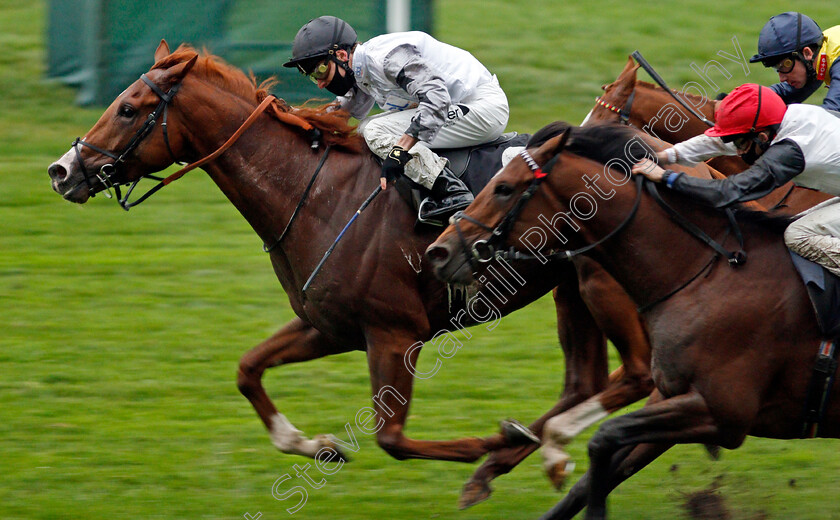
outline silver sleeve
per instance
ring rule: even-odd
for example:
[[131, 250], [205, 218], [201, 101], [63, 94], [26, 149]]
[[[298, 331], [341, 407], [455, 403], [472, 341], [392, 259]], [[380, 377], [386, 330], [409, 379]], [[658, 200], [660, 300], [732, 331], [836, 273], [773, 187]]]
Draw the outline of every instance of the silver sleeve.
[[341, 109], [346, 110], [353, 117], [359, 120], [364, 119], [368, 114], [374, 105], [375, 99], [371, 96], [355, 87], [344, 96], [339, 96], [336, 98], [339, 103]]
[[417, 111], [405, 133], [427, 143], [431, 142], [445, 122], [445, 115], [451, 103], [451, 99], [444, 79], [435, 71], [433, 66], [421, 56], [416, 47], [412, 45], [401, 45], [392, 50], [385, 58], [384, 67], [386, 77], [410, 94], [418, 99], [419, 103]]

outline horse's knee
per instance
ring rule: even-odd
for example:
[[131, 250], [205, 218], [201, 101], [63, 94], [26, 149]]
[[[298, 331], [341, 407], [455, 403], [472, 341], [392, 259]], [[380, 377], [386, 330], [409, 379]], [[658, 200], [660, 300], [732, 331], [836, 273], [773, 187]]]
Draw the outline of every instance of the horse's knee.
[[404, 437], [401, 432], [387, 432], [383, 430], [378, 431], [376, 438], [378, 444], [384, 451], [397, 460], [404, 460], [408, 458], [403, 448], [403, 441]]
[[597, 457], [606, 451], [611, 452], [615, 450], [618, 446], [618, 442], [620, 435], [617, 428], [609, 424], [622, 418], [617, 418], [603, 424], [592, 437], [588, 444], [588, 449], [590, 458]]

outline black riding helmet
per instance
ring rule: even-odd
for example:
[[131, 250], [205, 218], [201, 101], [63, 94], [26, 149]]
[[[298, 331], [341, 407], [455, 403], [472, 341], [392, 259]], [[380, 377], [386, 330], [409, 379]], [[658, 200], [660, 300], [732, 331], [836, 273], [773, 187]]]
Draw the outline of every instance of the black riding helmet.
[[311, 20], [300, 29], [294, 39], [291, 59], [285, 63], [283, 67], [297, 67], [303, 74], [310, 74], [323, 59], [334, 54], [336, 50], [342, 49], [350, 51], [357, 40], [357, 32], [343, 20], [333, 16], [323, 16]]

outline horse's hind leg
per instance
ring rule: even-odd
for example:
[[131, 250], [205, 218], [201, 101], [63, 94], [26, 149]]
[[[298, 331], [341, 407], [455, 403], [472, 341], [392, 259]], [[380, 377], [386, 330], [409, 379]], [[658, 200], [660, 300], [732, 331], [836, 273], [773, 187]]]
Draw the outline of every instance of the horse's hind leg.
[[392, 326], [366, 330], [368, 345], [367, 352], [376, 418], [368, 421], [371, 430], [375, 431], [378, 445], [390, 455], [398, 460], [417, 458], [463, 462], [472, 462], [491, 451], [511, 444], [503, 434], [499, 433], [483, 438], [473, 437], [442, 441], [432, 440], [417, 440], [406, 437], [404, 431], [412, 394], [414, 375], [409, 367], [416, 367], [419, 349], [410, 349], [417, 341], [418, 334], [412, 332], [400, 331]]
[[347, 351], [353, 349], [338, 346], [328, 340], [319, 331], [296, 317], [276, 333], [249, 351], [241, 358], [238, 373], [238, 386], [240, 391], [250, 402], [269, 431], [273, 444], [283, 452], [313, 457], [322, 447], [337, 449], [330, 436], [318, 436], [313, 439], [306, 438], [283, 414], [279, 413], [266, 393], [261, 381], [261, 377], [266, 369], [280, 365], [307, 361]]
[[[548, 419], [580, 403], [604, 389], [607, 384], [607, 363], [606, 340], [580, 296], [577, 275], [570, 264], [566, 264], [566, 270], [560, 284], [553, 292], [557, 317], [558, 337], [565, 356], [565, 382], [561, 398], [557, 404], [528, 427], [538, 436], [542, 435], [543, 427]], [[488, 458], [476, 471], [465, 485], [459, 500], [459, 507], [467, 508], [490, 497], [492, 490], [489, 484], [495, 478], [510, 471], [540, 446], [532, 445], [511, 447], [491, 452]]]
[[747, 427], [740, 431], [734, 423], [725, 431], [719, 427], [711, 413], [703, 396], [694, 391], [649, 405], [642, 409], [610, 420], [604, 423], [589, 442], [590, 467], [589, 489], [586, 520], [606, 519], [606, 498], [610, 491], [629, 476], [619, 472], [622, 468], [613, 464], [614, 456], [624, 447], [644, 443], [663, 444], [703, 443], [735, 447], [746, 437]]

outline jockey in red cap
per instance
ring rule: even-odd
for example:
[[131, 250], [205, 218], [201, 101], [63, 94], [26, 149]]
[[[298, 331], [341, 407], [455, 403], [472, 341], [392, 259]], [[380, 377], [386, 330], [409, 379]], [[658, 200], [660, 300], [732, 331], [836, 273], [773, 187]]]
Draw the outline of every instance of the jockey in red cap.
[[[791, 180], [796, 184], [840, 196], [840, 120], [818, 106], [795, 104], [787, 106], [773, 90], [753, 84], [746, 84], [736, 88], [720, 103], [715, 114], [716, 124], [702, 135], [677, 144], [657, 154], [658, 162], [692, 165], [710, 158], [723, 155], [739, 155], [751, 166], [747, 170], [722, 180], [696, 178], [665, 169], [646, 159], [634, 166], [633, 172], [665, 185], [673, 191], [680, 192], [719, 208], [759, 198]], [[785, 232], [785, 241], [790, 249], [801, 256], [822, 264], [840, 277], [840, 204], [835, 203], [815, 211], [791, 224]]]

